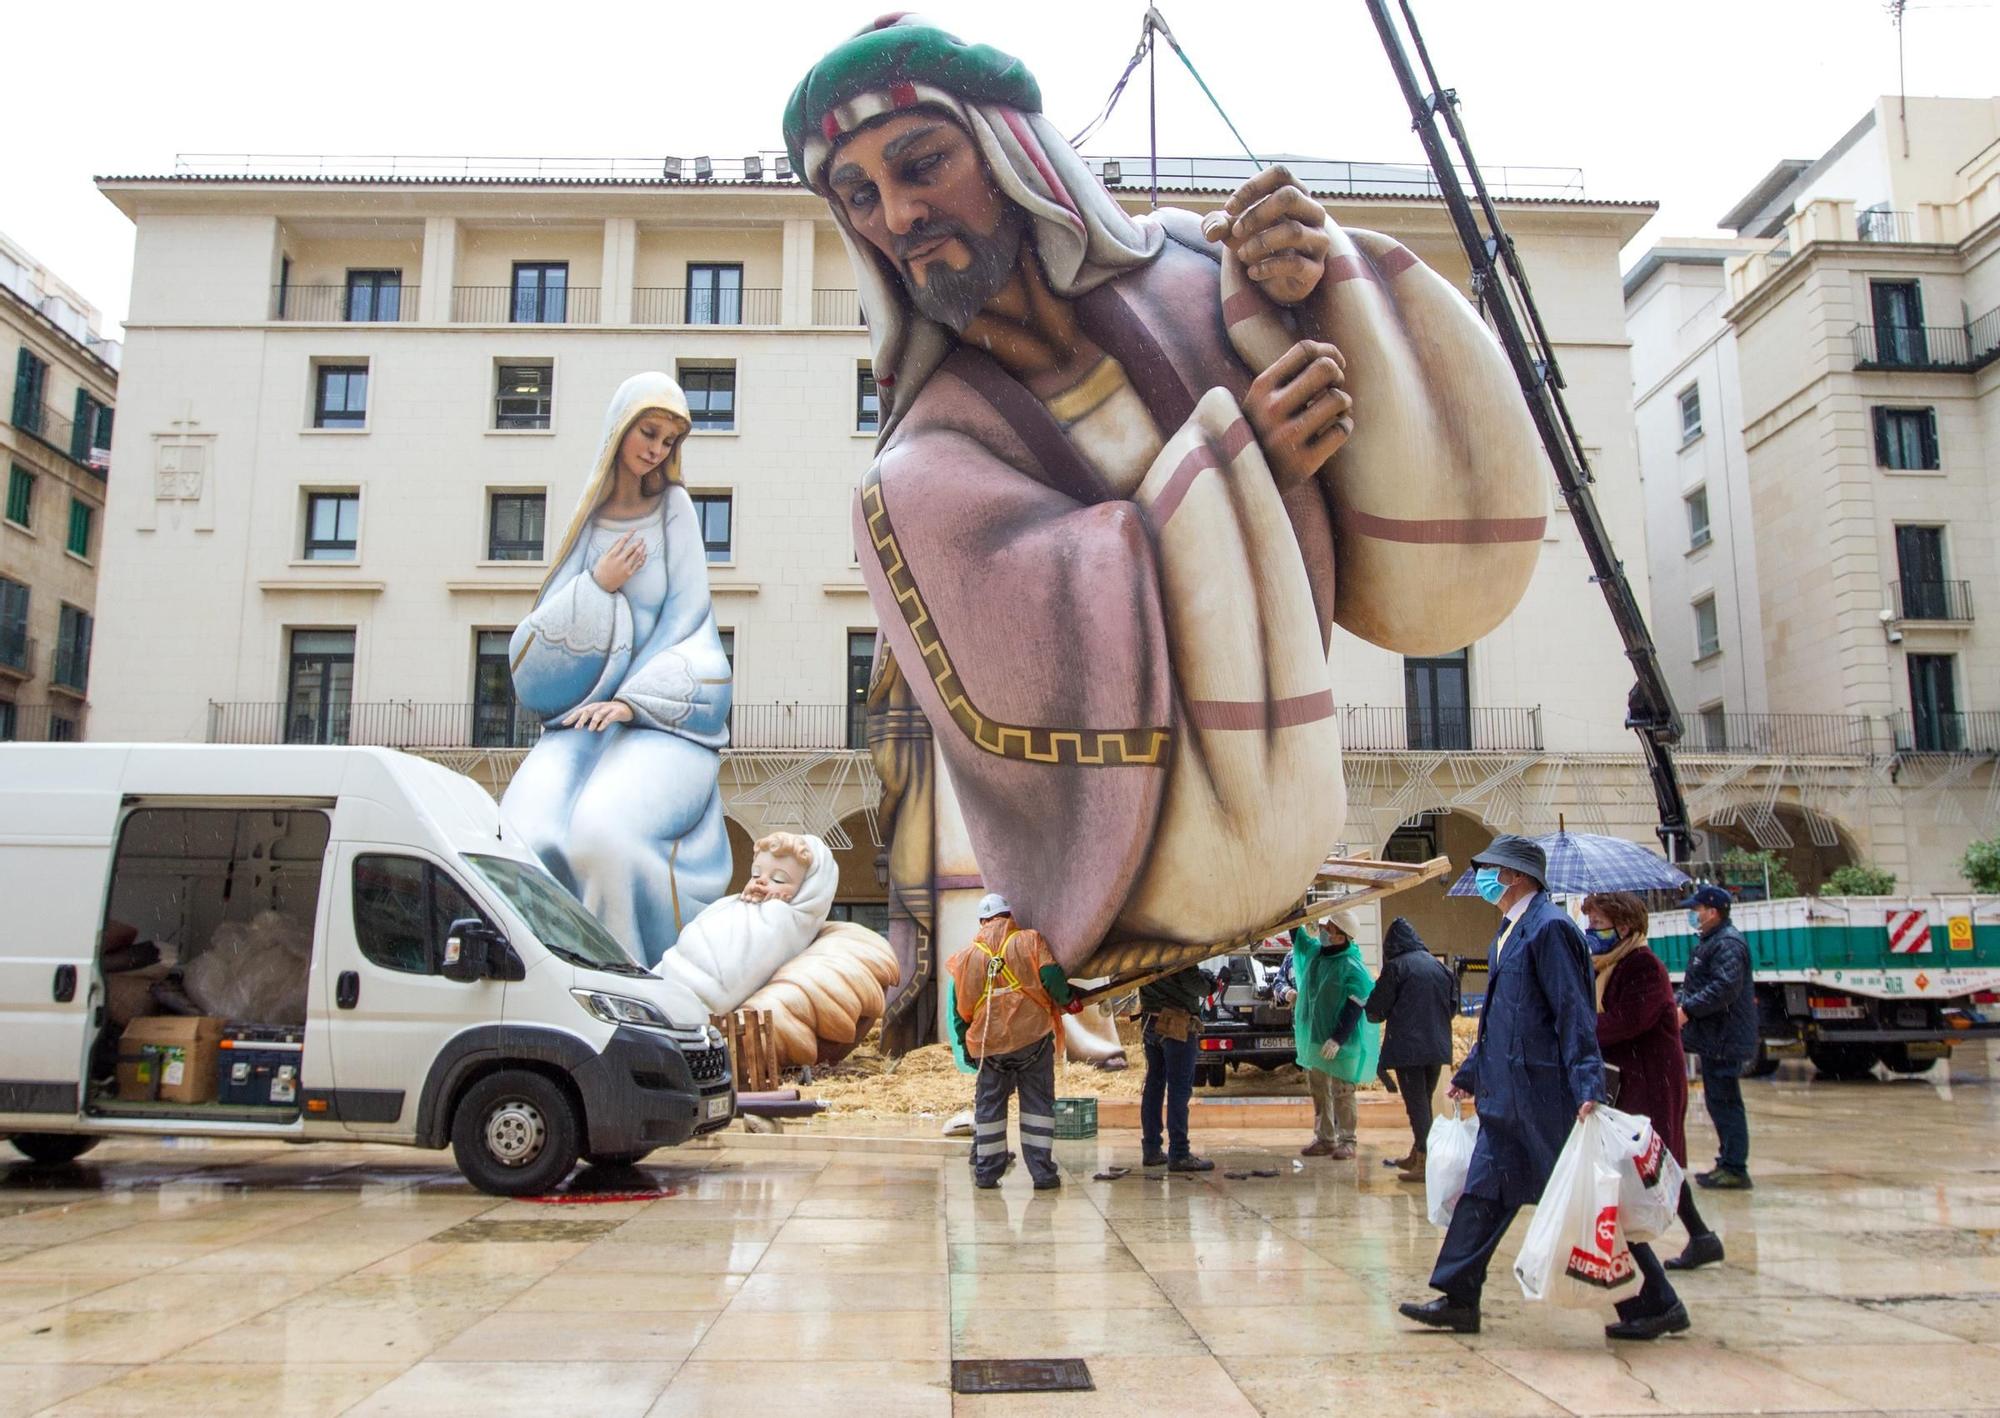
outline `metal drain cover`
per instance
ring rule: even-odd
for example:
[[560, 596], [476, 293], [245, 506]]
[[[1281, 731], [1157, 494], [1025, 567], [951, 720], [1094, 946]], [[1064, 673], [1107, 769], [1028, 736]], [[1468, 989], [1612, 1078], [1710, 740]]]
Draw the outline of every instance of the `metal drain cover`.
[[1085, 1360], [1074, 1358], [1053, 1359], [1002, 1359], [954, 1360], [952, 1364], [952, 1389], [956, 1394], [984, 1394], [1081, 1391], [1095, 1391]]

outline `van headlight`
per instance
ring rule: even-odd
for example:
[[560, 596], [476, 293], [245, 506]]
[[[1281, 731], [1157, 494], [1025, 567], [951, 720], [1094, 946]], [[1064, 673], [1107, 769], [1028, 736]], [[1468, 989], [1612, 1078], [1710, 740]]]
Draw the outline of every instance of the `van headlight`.
[[585, 989], [572, 989], [571, 993], [588, 1012], [601, 1021], [615, 1025], [627, 1025], [664, 1030], [671, 1026], [662, 1012], [646, 1001], [630, 997]]

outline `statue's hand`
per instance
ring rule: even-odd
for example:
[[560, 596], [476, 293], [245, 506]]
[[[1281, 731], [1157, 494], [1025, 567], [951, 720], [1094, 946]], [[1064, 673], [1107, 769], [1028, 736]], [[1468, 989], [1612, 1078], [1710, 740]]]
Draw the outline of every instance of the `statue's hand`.
[[1352, 398], [1340, 386], [1344, 378], [1344, 363], [1338, 347], [1326, 342], [1300, 340], [1252, 382], [1242, 405], [1281, 491], [1287, 491], [1313, 476], [1353, 433]]
[[1242, 263], [1249, 278], [1274, 302], [1288, 307], [1302, 302], [1317, 288], [1325, 273], [1330, 244], [1325, 228], [1328, 212], [1299, 185], [1283, 165], [1271, 165], [1238, 188], [1221, 210], [1203, 219], [1203, 234], [1226, 244]]
[[633, 532], [626, 532], [615, 541], [592, 570], [593, 579], [606, 593], [616, 593], [645, 562], [647, 554], [644, 540]]
[[592, 731], [603, 731], [614, 724], [630, 722], [634, 715], [630, 705], [616, 699], [583, 705], [562, 716], [557, 722], [559, 727], [577, 727]]

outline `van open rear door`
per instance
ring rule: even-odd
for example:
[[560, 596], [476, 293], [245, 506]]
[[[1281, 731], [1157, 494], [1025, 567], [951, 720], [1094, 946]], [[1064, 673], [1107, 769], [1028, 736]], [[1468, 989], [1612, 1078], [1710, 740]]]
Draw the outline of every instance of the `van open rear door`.
[[[43, 752], [5, 754], [7, 783], [0, 790], [0, 951], [0, 1114], [45, 1116], [52, 1124], [78, 1115], [88, 1049], [98, 937], [102, 924], [111, 839], [118, 811], [115, 758], [80, 757], [62, 782], [45, 772], [53, 755]], [[111, 783], [95, 784], [86, 768], [111, 767]]]

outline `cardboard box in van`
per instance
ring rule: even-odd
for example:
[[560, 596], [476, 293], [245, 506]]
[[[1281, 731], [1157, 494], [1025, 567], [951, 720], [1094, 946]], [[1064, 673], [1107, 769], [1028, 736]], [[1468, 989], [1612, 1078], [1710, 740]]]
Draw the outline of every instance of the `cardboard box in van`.
[[121, 1036], [117, 1073], [119, 1101], [162, 1101], [189, 1104], [207, 1103], [216, 1099], [219, 1047], [226, 1021], [207, 1016], [148, 1016], [131, 1021]]

